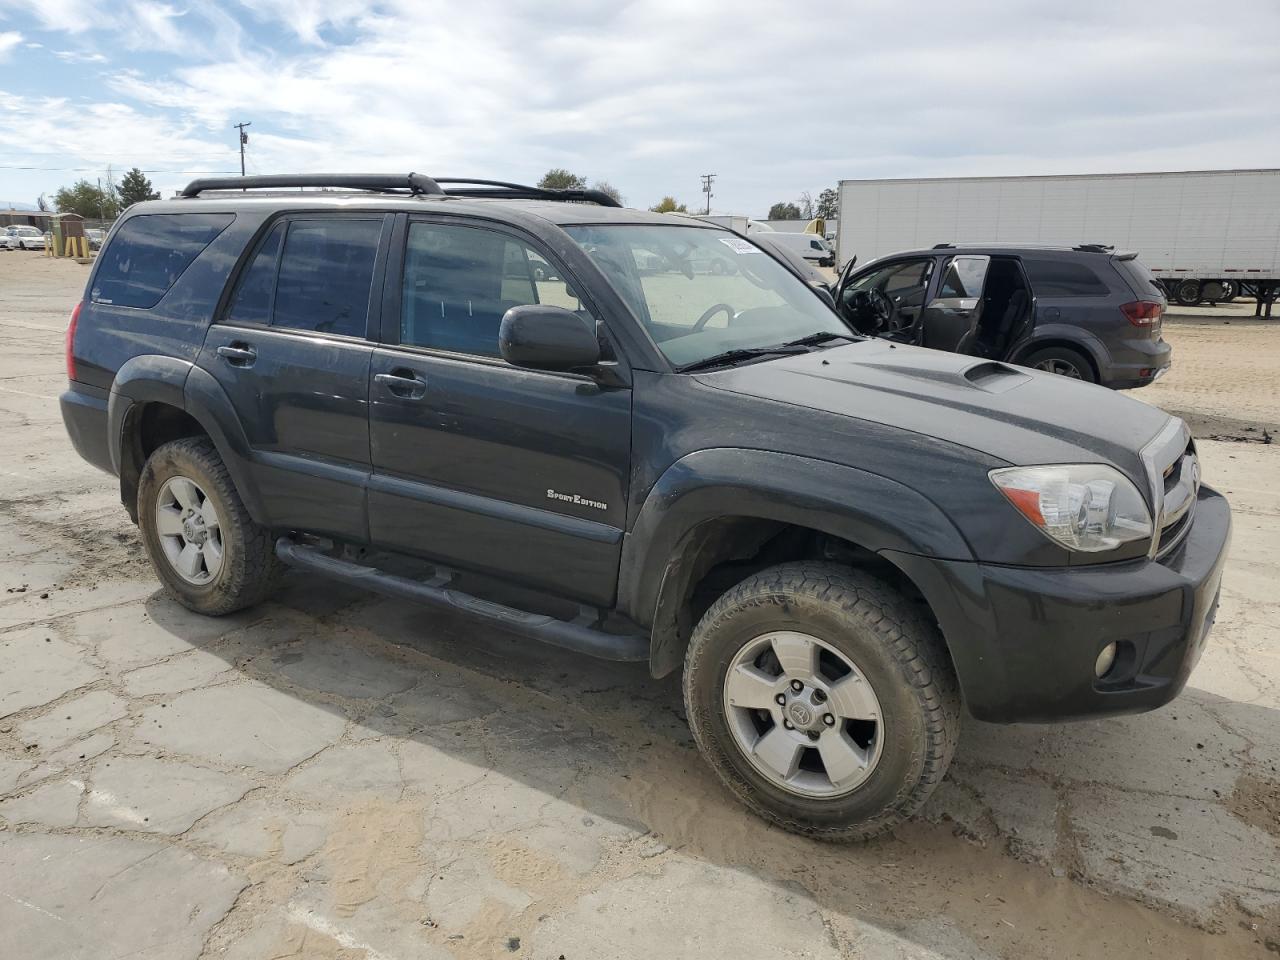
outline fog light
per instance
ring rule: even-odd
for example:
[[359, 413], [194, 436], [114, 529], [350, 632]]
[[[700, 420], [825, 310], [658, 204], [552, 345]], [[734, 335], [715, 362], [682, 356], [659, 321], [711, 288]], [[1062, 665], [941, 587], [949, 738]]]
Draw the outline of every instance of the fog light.
[[1113, 642], [1106, 645], [1100, 652], [1095, 662], [1095, 673], [1098, 678], [1103, 678], [1111, 669], [1115, 662], [1117, 653], [1117, 644]]

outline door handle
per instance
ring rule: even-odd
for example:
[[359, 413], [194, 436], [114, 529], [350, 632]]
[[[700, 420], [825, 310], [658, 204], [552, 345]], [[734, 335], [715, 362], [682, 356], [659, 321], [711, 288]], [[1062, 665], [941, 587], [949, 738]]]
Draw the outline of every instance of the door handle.
[[232, 366], [245, 367], [252, 366], [256, 359], [257, 353], [253, 347], [246, 343], [237, 342], [229, 345], [218, 346], [216, 353]]
[[412, 370], [404, 369], [400, 369], [387, 373], [379, 373], [374, 376], [375, 382], [383, 386], [394, 395], [406, 399], [419, 399], [425, 396], [427, 385], [425, 379], [418, 377]]

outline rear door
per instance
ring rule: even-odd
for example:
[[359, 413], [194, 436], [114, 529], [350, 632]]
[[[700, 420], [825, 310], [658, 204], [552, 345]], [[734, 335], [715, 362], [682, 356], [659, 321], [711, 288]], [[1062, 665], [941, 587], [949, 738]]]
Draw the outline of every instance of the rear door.
[[370, 323], [376, 323], [385, 258], [384, 232], [389, 231], [392, 215], [310, 215], [279, 218], [265, 233], [243, 271], [222, 316], [210, 328], [197, 363], [217, 379], [234, 406], [252, 451], [252, 467], [271, 526], [296, 528], [360, 542], [367, 541], [365, 487], [370, 470], [368, 415], [369, 366], [373, 348], [368, 335]]
[[550, 303], [593, 316], [559, 263], [530, 237], [487, 222], [425, 217], [409, 219], [396, 243], [389, 279], [382, 334], [386, 343], [374, 352], [371, 370], [371, 438], [374, 473], [369, 490], [370, 533], [375, 544], [525, 584], [595, 604], [611, 604], [616, 588], [630, 467], [631, 389], [603, 386], [581, 375], [524, 370], [509, 365], [499, 356], [498, 331], [504, 311], [519, 304]]
[[966, 353], [971, 348], [981, 316], [982, 295], [990, 262], [990, 256], [962, 255], [951, 258], [945, 266], [941, 282], [934, 297], [923, 310], [920, 317], [918, 342], [923, 346], [948, 351]]

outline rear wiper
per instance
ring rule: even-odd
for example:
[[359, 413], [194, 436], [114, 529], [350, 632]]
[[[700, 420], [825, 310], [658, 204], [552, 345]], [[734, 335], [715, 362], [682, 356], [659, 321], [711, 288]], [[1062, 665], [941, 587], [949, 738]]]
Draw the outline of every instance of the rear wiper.
[[787, 342], [786, 346], [810, 346], [820, 344], [835, 339], [843, 339], [852, 342], [860, 339], [850, 334], [845, 334], [825, 331], [816, 333], [794, 340]]
[[689, 363], [677, 368], [677, 372], [689, 372], [734, 364], [742, 360], [772, 355], [790, 355], [810, 352], [805, 346], [798, 344], [778, 344], [780, 345], [750, 348], [736, 348]]

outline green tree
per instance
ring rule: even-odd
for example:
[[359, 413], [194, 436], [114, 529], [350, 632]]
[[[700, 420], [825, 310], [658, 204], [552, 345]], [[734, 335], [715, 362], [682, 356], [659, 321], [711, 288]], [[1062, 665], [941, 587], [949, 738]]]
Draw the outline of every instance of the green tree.
[[674, 197], [668, 196], [664, 196], [657, 204], [649, 208], [652, 212], [665, 213], [688, 213], [685, 203], [678, 203]]
[[55, 193], [54, 202], [57, 211], [61, 213], [75, 213], [90, 219], [112, 219], [118, 214], [119, 208], [113, 193], [82, 178], [70, 187], [59, 188]]
[[801, 209], [794, 203], [775, 203], [770, 208], [767, 217], [770, 220], [796, 220], [801, 219]]
[[136, 167], [127, 172], [123, 177], [119, 185], [117, 192], [121, 209], [125, 209], [135, 203], [160, 198], [160, 193], [153, 190], [152, 182]]
[[606, 181], [596, 181], [591, 188], [600, 191], [611, 197], [621, 205], [623, 202], [623, 198], [618, 189]]
[[541, 189], [584, 189], [588, 186], [585, 178], [572, 173], [565, 168], [552, 168], [538, 181], [537, 186]]
[[816, 216], [829, 220], [838, 218], [838, 194], [835, 188], [825, 188], [819, 195], [816, 207]]

